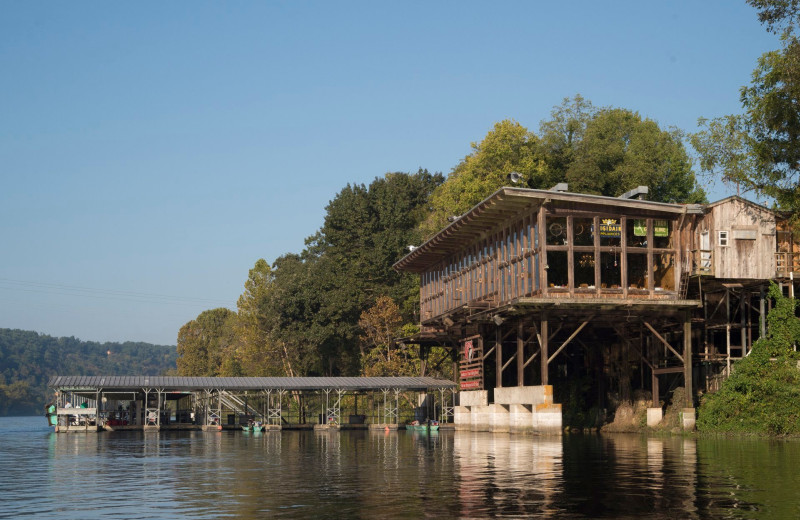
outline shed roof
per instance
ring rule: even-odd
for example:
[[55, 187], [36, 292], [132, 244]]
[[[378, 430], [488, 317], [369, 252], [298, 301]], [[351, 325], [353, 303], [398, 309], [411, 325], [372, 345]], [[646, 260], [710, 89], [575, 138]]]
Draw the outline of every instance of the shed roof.
[[138, 390], [144, 388], [160, 388], [170, 390], [250, 390], [273, 389], [296, 390], [378, 390], [386, 388], [416, 391], [431, 389], [453, 388], [457, 385], [452, 381], [427, 377], [184, 377], [162, 376], [60, 376], [56, 375], [49, 380], [48, 386], [55, 389], [68, 390]]

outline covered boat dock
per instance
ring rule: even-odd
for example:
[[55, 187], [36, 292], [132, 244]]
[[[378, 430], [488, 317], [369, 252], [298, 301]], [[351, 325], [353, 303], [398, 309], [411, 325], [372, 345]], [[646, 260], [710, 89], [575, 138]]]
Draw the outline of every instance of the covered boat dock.
[[407, 420], [436, 420], [442, 423], [452, 423], [457, 384], [451, 381], [426, 377], [183, 377], [161, 376], [53, 376], [47, 385], [53, 393], [53, 402], [47, 406], [50, 424], [59, 432], [78, 432], [126, 430], [197, 429], [208, 430], [237, 429], [254, 419], [270, 430], [293, 429], [393, 428]]

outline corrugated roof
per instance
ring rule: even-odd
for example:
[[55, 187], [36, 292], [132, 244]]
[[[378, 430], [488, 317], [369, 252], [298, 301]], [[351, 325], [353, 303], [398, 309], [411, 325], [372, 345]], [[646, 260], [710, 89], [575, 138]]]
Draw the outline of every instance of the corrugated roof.
[[665, 215], [700, 211], [692, 205], [687, 205], [630, 199], [624, 199], [605, 196], [511, 187], [502, 187], [394, 264], [394, 270], [423, 273], [448, 256], [463, 249], [473, 241], [484, 236], [493, 229], [509, 218], [532, 210], [546, 202], [559, 206], [588, 208], [592, 206], [609, 205], [631, 212], [642, 214]]
[[85, 390], [137, 390], [143, 388], [159, 388], [177, 390], [202, 390], [206, 389], [233, 390], [250, 390], [273, 389], [296, 390], [379, 390], [385, 388], [408, 390], [423, 390], [456, 387], [456, 382], [428, 377], [185, 377], [163, 376], [52, 376], [47, 386], [56, 389]]

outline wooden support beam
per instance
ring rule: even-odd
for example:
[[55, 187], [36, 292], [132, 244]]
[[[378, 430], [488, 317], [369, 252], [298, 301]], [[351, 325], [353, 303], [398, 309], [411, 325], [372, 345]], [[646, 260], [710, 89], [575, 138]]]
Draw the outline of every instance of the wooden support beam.
[[527, 367], [540, 353], [540, 351], [536, 351], [538, 352], [533, 353], [530, 358], [525, 361], [523, 365], [523, 368]]
[[540, 340], [540, 345], [541, 359], [540, 363], [541, 379], [541, 385], [548, 385], [548, 370], [549, 366], [548, 355], [548, 343], [549, 339], [548, 332], [548, 322], [547, 320], [548, 316], [546, 312], [542, 318], [540, 325], [541, 335], [539, 336]]
[[483, 355], [482, 360], [483, 361], [484, 361], [489, 358], [489, 357], [495, 350], [496, 344], [495, 346], [491, 346], [493, 347]]
[[693, 408], [693, 385], [692, 370], [691, 337], [691, 314], [687, 312], [684, 316], [684, 321], [683, 326], [684, 332], [683, 336], [684, 358], [684, 384], [686, 399], [686, 407]]
[[503, 360], [503, 349], [502, 340], [499, 327], [496, 330], [496, 341], [495, 345], [496, 349], [495, 351], [496, 359], [496, 380], [495, 385], [498, 389], [503, 386], [502, 382]]
[[518, 322], [517, 337], [517, 386], [524, 386], [524, 349], [525, 345], [524, 336], [524, 325], [522, 321]]
[[661, 342], [672, 352], [676, 355], [681, 362], [684, 362], [684, 357], [679, 353], [659, 334], [648, 322], [643, 320], [644, 325], [655, 335], [657, 339]]
[[581, 323], [581, 324], [555, 352], [548, 359], [548, 364], [553, 361], [553, 360], [583, 329], [594, 317], [594, 314], [586, 320]]

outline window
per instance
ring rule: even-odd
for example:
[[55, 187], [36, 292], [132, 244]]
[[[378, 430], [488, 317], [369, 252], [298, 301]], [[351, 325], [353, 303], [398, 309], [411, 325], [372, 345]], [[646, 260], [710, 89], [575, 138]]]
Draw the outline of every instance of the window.
[[729, 236], [729, 232], [727, 231], [718, 231], [718, 245], [722, 247], [726, 247], [730, 244], [728, 244]]

